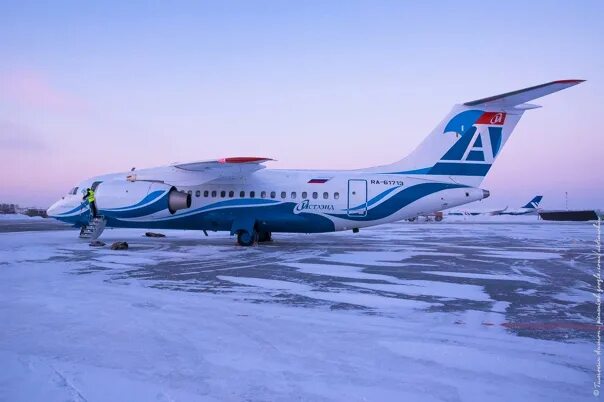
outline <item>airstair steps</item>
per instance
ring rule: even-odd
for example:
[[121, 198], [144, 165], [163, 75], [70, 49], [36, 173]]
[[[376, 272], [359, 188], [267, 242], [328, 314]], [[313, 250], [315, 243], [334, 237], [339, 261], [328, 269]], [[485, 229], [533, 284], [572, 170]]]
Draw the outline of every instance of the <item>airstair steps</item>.
[[103, 231], [106, 225], [106, 219], [101, 216], [94, 218], [90, 220], [89, 224], [83, 227], [80, 233], [79, 237], [83, 239], [89, 239], [93, 240], [99, 237]]

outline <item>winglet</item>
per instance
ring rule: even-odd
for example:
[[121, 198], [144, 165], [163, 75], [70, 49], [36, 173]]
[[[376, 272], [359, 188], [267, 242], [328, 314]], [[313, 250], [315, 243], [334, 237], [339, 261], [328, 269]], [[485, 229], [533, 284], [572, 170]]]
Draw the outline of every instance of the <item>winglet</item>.
[[475, 106], [508, 107], [513, 107], [550, 94], [570, 87], [586, 81], [574, 79], [572, 80], [559, 80], [527, 88], [506, 93], [485, 98], [464, 103], [467, 106]]

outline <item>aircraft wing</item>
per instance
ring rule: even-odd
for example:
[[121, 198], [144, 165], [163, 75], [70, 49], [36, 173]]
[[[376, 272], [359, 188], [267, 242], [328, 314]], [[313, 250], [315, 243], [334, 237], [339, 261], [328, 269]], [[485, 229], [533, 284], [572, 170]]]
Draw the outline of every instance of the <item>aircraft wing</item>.
[[173, 167], [187, 171], [198, 172], [204, 172], [214, 170], [219, 170], [225, 172], [230, 170], [235, 171], [241, 171], [243, 170], [251, 172], [265, 168], [265, 166], [261, 164], [268, 161], [273, 161], [273, 159], [260, 157], [228, 157], [215, 160], [193, 162], [189, 163], [182, 163], [172, 164]]
[[498, 210], [496, 210], [489, 212], [489, 215], [499, 215], [503, 214], [507, 211], [508, 207], [506, 206], [505, 208]]
[[149, 170], [134, 171], [129, 174], [127, 178], [130, 181], [159, 181], [176, 186], [191, 186], [206, 183], [218, 179], [226, 179], [246, 176], [251, 174], [266, 167], [263, 163], [274, 160], [273, 159], [261, 157], [228, 157], [219, 159], [186, 163], [176, 163], [160, 170], [153, 169]]

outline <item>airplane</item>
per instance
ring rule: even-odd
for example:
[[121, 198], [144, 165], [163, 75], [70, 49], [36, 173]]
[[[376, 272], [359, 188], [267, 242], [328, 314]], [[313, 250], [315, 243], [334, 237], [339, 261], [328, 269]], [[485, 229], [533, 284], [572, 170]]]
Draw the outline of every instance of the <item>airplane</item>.
[[[275, 232], [316, 233], [351, 230], [355, 234], [362, 228], [403, 220], [480, 200], [489, 196], [489, 191], [479, 187], [525, 111], [540, 107], [526, 102], [579, 84], [585, 80], [560, 80], [456, 105], [408, 157], [395, 163], [355, 170], [299, 170], [265, 169], [265, 163], [273, 160], [265, 157], [231, 157], [206, 161], [191, 162], [105, 175], [84, 180], [47, 210], [48, 216], [81, 228], [80, 237], [97, 238], [105, 228], [188, 229], [206, 231], [227, 231], [236, 236], [238, 245], [247, 246], [269, 241]], [[93, 218], [89, 204], [81, 197], [88, 187], [95, 191], [98, 215]]]
[[540, 210], [538, 207], [543, 197], [544, 196], [538, 195], [521, 208], [513, 210], [508, 210], [508, 206], [503, 209], [486, 211], [472, 210], [457, 210], [446, 213], [451, 216], [461, 216], [496, 215], [533, 215], [537, 214]]
[[535, 197], [525, 205], [519, 209], [513, 210], [507, 210], [507, 206], [503, 211], [494, 212], [493, 215], [536, 215], [540, 211], [539, 204], [544, 196], [539, 195]]

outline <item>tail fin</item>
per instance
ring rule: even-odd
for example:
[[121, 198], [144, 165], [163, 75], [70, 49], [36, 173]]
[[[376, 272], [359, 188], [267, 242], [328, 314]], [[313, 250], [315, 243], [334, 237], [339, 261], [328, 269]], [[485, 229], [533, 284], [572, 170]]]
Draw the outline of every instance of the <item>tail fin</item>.
[[439, 181], [450, 181], [478, 187], [486, 175], [523, 114], [526, 110], [540, 107], [524, 103], [578, 84], [583, 80], [563, 80], [548, 83], [487, 98], [477, 100], [454, 106], [452, 110], [428, 137], [407, 157], [393, 164], [369, 169], [375, 172], [397, 174], [419, 175]]
[[535, 196], [532, 200], [522, 207], [522, 208], [529, 209], [534, 209], [538, 208], [539, 204], [541, 201], [543, 197], [544, 196], [538, 195], [540, 196]]

